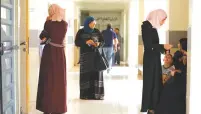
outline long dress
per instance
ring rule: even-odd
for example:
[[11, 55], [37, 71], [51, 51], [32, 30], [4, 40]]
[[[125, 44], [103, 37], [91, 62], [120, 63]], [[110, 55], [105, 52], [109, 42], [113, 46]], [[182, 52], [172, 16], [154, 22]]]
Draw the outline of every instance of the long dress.
[[[38, 90], [37, 94], [36, 109], [46, 113], [63, 113], [67, 112], [66, 95], [66, 91], [67, 87], [66, 82], [66, 60], [64, 48], [60, 47], [55, 47], [49, 44], [48, 44], [44, 46], [43, 52], [41, 60], [39, 76]], [[59, 22], [53, 21], [46, 21], [44, 28], [49, 34], [51, 39], [51, 42], [58, 44], [62, 44], [64, 40], [67, 30], [67, 23], [64, 21]]]
[[[101, 71], [93, 71], [83, 72], [82, 69], [86, 69], [84, 65], [83, 66], [81, 62], [80, 67], [80, 99], [91, 99], [102, 100], [104, 97], [104, 87], [103, 72]], [[84, 29], [80, 29], [77, 33], [75, 40], [75, 45], [79, 47], [80, 47], [80, 55], [89, 52], [93, 52], [95, 51], [93, 47], [86, 44], [86, 39], [84, 39], [81, 37], [85, 34], [88, 34], [84, 32]], [[98, 42], [100, 42], [100, 48], [104, 43], [104, 41], [102, 36], [99, 30], [98, 29], [94, 29], [92, 33], [89, 34], [95, 34], [98, 36]]]
[[148, 109], [150, 109], [154, 110], [159, 101], [161, 91], [163, 86], [162, 83], [162, 78], [161, 57], [161, 53], [164, 53], [165, 51], [163, 45], [159, 44], [159, 39], [158, 34], [156, 29], [154, 29], [149, 21], [144, 21], [141, 27], [142, 27], [142, 39], [144, 44], [144, 48], [143, 67], [143, 84], [142, 99], [141, 112], [147, 112]]

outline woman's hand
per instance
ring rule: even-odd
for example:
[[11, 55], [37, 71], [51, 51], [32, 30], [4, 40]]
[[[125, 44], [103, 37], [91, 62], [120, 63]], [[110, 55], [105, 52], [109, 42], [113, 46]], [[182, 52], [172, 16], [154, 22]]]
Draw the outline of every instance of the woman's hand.
[[164, 48], [167, 50], [169, 50], [174, 46], [172, 45], [168, 44], [164, 44]]
[[186, 55], [187, 57], [187, 52], [185, 50], [181, 50], [181, 51], [185, 57]]
[[100, 44], [100, 42], [96, 42], [95, 45], [95, 47], [98, 47]]
[[46, 19], [46, 21], [52, 20], [51, 19], [51, 17], [49, 15]]
[[93, 40], [90, 40], [86, 41], [86, 44], [96, 46], [96, 45]]
[[175, 72], [181, 73], [181, 70], [175, 70]]
[[185, 66], [187, 63], [187, 57], [185, 56], [183, 56], [183, 61], [182, 61]]
[[113, 49], [116, 54], [117, 50], [117, 45], [114, 45], [113, 48]]
[[172, 70], [174, 71], [171, 71], [171, 76], [175, 76], [176, 70]]
[[44, 43], [45, 42], [47, 38], [45, 37], [43, 38], [42, 38], [40, 43]]

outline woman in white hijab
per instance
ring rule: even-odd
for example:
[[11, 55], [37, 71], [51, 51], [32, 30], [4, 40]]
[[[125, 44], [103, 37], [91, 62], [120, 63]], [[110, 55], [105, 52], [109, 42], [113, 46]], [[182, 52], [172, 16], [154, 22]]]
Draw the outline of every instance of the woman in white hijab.
[[159, 37], [157, 31], [157, 29], [164, 24], [165, 20], [167, 19], [167, 15], [165, 11], [161, 9], [157, 9], [149, 13], [148, 17], [147, 17], [146, 21], [144, 21], [141, 27], [142, 31], [142, 39], [144, 44], [144, 48], [143, 67], [143, 82], [142, 101], [141, 112], [147, 112], [148, 110], [148, 114], [154, 114], [154, 108], [155, 110], [157, 104], [159, 101], [160, 94], [162, 87], [162, 81], [161, 76], [162, 78], [161, 61], [161, 53], [165, 53], [166, 51], [171, 49], [172, 45], [166, 44], [159, 44]]

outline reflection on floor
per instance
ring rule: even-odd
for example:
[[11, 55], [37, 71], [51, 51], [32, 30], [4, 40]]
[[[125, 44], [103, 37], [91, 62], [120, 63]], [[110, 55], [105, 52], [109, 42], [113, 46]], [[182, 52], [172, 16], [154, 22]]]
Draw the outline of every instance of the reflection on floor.
[[[97, 100], [99, 101], [93, 100], [80, 100], [79, 97], [79, 75], [78, 68], [76, 68], [68, 72], [68, 91], [67, 89], [68, 95], [68, 113], [65, 114], [141, 114], [139, 111], [140, 107], [141, 97], [142, 81], [137, 78], [139, 78], [137, 75], [138, 70], [136, 68], [122, 67], [114, 67], [111, 72], [111, 75], [105, 76], [107, 75], [104, 76], [105, 80], [105, 98], [103, 101]], [[42, 114], [38, 112], [34, 112], [36, 113], [30, 113], [33, 114]]]

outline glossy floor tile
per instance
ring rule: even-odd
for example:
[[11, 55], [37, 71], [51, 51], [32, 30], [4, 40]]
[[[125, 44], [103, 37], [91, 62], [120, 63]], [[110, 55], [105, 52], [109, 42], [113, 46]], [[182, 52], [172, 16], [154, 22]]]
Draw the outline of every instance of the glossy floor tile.
[[[135, 68], [123, 67], [114, 67], [111, 72], [110, 75], [105, 75], [104, 77], [105, 85], [105, 99], [101, 101], [102, 100], [80, 100], [79, 97], [79, 74], [78, 69], [80, 68], [75, 68], [69, 72], [68, 73], [68, 81], [67, 79], [68, 84], [68, 88], [67, 92], [68, 96], [68, 112], [65, 114], [141, 114], [139, 111], [140, 107], [141, 97], [142, 82], [137, 75], [137, 69]], [[35, 110], [35, 109], [31, 109], [33, 110], [31, 114], [41, 114], [41, 113]], [[35, 105], [35, 103], [32, 104]]]

